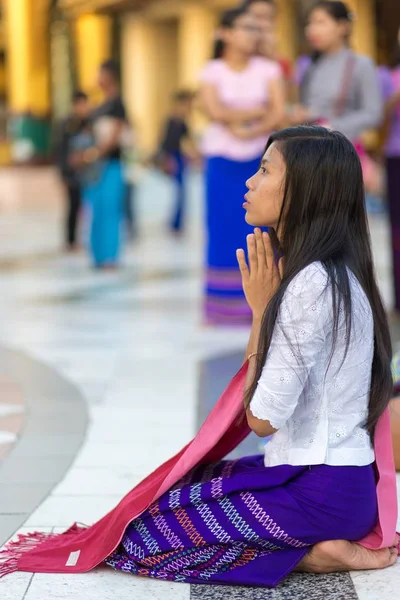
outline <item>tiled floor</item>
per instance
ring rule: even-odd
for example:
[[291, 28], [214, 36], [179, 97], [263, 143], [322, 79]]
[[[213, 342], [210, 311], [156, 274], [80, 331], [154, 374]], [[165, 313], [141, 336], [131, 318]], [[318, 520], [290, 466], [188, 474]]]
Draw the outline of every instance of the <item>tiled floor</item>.
[[[215, 400], [234, 370], [246, 342], [246, 331], [226, 330], [220, 331], [202, 327], [200, 315], [202, 239], [200, 226], [201, 198], [199, 186], [193, 182], [189, 228], [183, 239], [171, 239], [163, 233], [170, 201], [170, 189], [162, 180], [148, 179], [142, 182], [138, 198], [142, 235], [138, 243], [126, 253], [126, 268], [119, 273], [102, 274], [90, 271], [85, 256], [61, 256], [58, 252], [61, 211], [57, 188], [48, 172], [43, 183], [35, 176], [36, 186], [42, 185], [42, 195], [37, 190], [28, 207], [23, 202], [29, 184], [14, 180], [11, 173], [0, 174], [0, 189], [8, 189], [0, 197], [0, 289], [3, 317], [0, 332], [0, 343], [45, 365], [42, 370], [26, 369], [25, 389], [46, 384], [46, 391], [29, 414], [25, 431], [31, 437], [28, 449], [18, 443], [13, 453], [14, 466], [4, 463], [1, 471], [15, 487], [27, 484], [18, 474], [18, 461], [43, 484], [62, 475], [53, 462], [65, 460], [65, 448], [78, 441], [73, 419], [68, 416], [74, 396], [60, 382], [59, 376], [73, 384], [85, 398], [90, 417], [85, 443], [68, 472], [43, 503], [26, 518], [25, 527], [35, 529], [65, 528], [76, 520], [89, 524], [106, 512], [145, 475], [192, 437], [211, 402]], [[102, 569], [90, 574], [74, 577], [19, 574], [0, 580], [0, 599], [5, 600], [50, 600], [54, 599], [187, 600], [194, 598], [292, 599], [297, 598], [351, 599], [390, 598], [398, 591], [400, 565], [384, 573], [332, 576], [324, 578], [294, 576], [276, 591], [225, 589], [168, 584], [137, 579]], [[385, 249], [386, 223], [380, 218], [372, 223], [381, 285], [388, 307], [391, 299], [387, 253]], [[61, 442], [50, 458], [34, 438], [35, 432], [45, 436], [48, 443]], [[11, 531], [20, 526], [19, 516], [4, 514], [0, 519]], [[47, 413], [51, 406], [62, 407], [61, 420]], [[253, 451], [258, 445], [254, 438], [242, 452]], [[33, 470], [38, 459], [47, 462], [45, 468]], [[20, 491], [29, 496], [31, 489], [20, 487]]]

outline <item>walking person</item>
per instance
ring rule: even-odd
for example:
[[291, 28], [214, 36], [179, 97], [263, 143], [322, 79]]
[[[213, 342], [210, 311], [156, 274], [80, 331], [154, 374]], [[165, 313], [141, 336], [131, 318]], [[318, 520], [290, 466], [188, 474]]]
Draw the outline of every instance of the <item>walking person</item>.
[[250, 230], [242, 218], [241, 207], [245, 190], [244, 182], [258, 167], [264, 146], [269, 134], [283, 119], [285, 108], [285, 94], [279, 65], [257, 55], [261, 32], [256, 20], [243, 8], [224, 12], [220, 23], [214, 57], [207, 65], [201, 75], [200, 102], [210, 122], [205, 131], [202, 143], [202, 151], [206, 159], [205, 167], [207, 251], [206, 259], [204, 317], [207, 324], [218, 325], [248, 325], [252, 319], [244, 296], [236, 266], [235, 251], [244, 241]]
[[183, 231], [184, 225], [187, 201], [186, 194], [186, 181], [187, 165], [189, 160], [198, 161], [200, 156], [193, 138], [188, 121], [190, 117], [193, 105], [194, 96], [193, 92], [186, 90], [180, 90], [175, 93], [173, 99], [173, 107], [164, 125], [162, 139], [157, 157], [158, 166], [168, 175], [174, 179], [176, 186], [176, 195], [169, 226], [172, 233], [179, 234]]
[[59, 124], [56, 134], [55, 151], [56, 162], [65, 188], [68, 204], [65, 221], [65, 247], [67, 251], [75, 251], [78, 247], [77, 232], [78, 234], [79, 217], [81, 209], [82, 187], [79, 172], [76, 168], [72, 167], [69, 161], [71, 154], [74, 150], [76, 140], [88, 126], [88, 122], [90, 111], [90, 107], [87, 96], [83, 91], [78, 91], [73, 94], [72, 109], [71, 113]]
[[74, 166], [90, 172], [84, 190], [84, 195], [91, 213], [90, 238], [89, 244], [94, 266], [100, 269], [115, 269], [119, 264], [122, 241], [122, 225], [124, 221], [126, 207], [127, 189], [123, 171], [123, 143], [124, 135], [128, 129], [125, 107], [120, 92], [119, 67], [112, 59], [102, 64], [99, 71], [99, 84], [104, 96], [104, 102], [95, 109], [91, 116], [91, 124], [94, 143], [83, 151], [76, 152], [71, 161]]
[[316, 3], [310, 12], [306, 29], [306, 36], [313, 51], [310, 64], [303, 73], [300, 84], [300, 94], [301, 104], [294, 106], [289, 116], [289, 120], [292, 125], [312, 122], [323, 124], [343, 133], [354, 143], [362, 161], [365, 183], [367, 188], [375, 189], [377, 173], [374, 164], [369, 158], [361, 140], [363, 133], [380, 125], [383, 118], [383, 104], [376, 67], [370, 58], [353, 52], [349, 46], [352, 28], [353, 14], [344, 2], [333, 0], [323, 0]]

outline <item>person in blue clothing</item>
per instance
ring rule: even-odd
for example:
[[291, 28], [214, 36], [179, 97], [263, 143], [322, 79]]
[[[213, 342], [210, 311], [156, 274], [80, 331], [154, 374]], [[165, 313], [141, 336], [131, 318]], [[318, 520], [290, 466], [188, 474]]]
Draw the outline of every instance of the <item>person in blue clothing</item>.
[[198, 161], [200, 156], [192, 136], [188, 122], [193, 107], [194, 93], [188, 90], [180, 90], [175, 93], [173, 99], [173, 107], [164, 125], [163, 133], [158, 156], [161, 169], [176, 181], [176, 197], [169, 225], [172, 233], [179, 233], [183, 232], [187, 201], [186, 197], [185, 182], [188, 159]]
[[105, 100], [93, 111], [90, 120], [92, 135], [92, 143], [85, 149], [75, 152], [71, 159], [71, 164], [82, 170], [84, 181], [84, 198], [89, 207], [91, 215], [90, 238], [90, 249], [94, 267], [101, 269], [113, 269], [118, 267], [121, 248], [121, 231], [124, 217], [127, 188], [123, 173], [123, 156], [124, 136], [129, 127], [124, 104], [120, 94], [119, 67], [113, 60], [108, 60], [100, 66], [98, 82]]

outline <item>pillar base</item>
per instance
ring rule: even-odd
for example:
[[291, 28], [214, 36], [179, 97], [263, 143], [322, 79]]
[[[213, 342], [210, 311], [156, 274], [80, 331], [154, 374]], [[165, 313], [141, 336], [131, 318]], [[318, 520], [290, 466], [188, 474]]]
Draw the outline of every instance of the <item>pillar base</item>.
[[14, 163], [20, 163], [24, 164], [28, 163], [39, 164], [49, 162], [51, 145], [51, 125], [50, 118], [42, 118], [36, 117], [30, 114], [13, 114], [9, 120], [9, 135], [11, 151], [11, 161]]

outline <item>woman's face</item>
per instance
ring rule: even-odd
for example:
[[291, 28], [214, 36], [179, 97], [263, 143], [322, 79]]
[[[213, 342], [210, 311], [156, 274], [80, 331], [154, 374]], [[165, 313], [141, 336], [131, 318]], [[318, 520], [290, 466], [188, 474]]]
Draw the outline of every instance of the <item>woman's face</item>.
[[222, 36], [226, 44], [245, 54], [250, 56], [256, 53], [260, 38], [261, 32], [256, 20], [249, 14], [244, 14], [237, 18], [233, 27], [222, 30]]
[[275, 23], [275, 18], [276, 14], [275, 6], [270, 2], [265, 2], [261, 0], [258, 2], [252, 2], [249, 7], [249, 12], [258, 22], [262, 23], [266, 22], [271, 23]]
[[271, 24], [275, 24], [276, 10], [273, 4], [262, 0], [253, 2], [249, 7], [248, 11], [257, 21], [260, 25], [264, 25], [264, 23]]
[[337, 21], [325, 10], [321, 8], [316, 8], [311, 14], [306, 29], [306, 36], [309, 43], [313, 50], [320, 52], [325, 52], [337, 47], [344, 43], [350, 32], [350, 27], [349, 23], [343, 20]]
[[260, 54], [264, 55], [265, 57], [273, 59], [276, 53], [277, 47], [277, 42], [276, 29], [274, 25], [265, 21], [265, 25], [262, 28], [262, 34], [260, 37], [259, 50]]
[[286, 170], [286, 166], [282, 155], [273, 143], [266, 152], [262, 160], [261, 166], [257, 173], [245, 183], [249, 190], [245, 196], [246, 201], [243, 206], [246, 210], [246, 222], [252, 226], [277, 228], [282, 208]]

